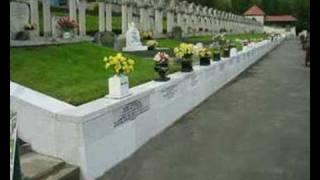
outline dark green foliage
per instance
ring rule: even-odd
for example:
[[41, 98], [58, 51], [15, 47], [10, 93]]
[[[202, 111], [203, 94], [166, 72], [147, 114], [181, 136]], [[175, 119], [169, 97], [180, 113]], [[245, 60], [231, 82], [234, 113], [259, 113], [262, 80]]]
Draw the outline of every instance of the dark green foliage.
[[114, 33], [110, 32], [100, 32], [96, 33], [94, 40], [95, 42], [104, 46], [111, 47], [115, 46], [114, 45], [115, 40], [116, 36]]

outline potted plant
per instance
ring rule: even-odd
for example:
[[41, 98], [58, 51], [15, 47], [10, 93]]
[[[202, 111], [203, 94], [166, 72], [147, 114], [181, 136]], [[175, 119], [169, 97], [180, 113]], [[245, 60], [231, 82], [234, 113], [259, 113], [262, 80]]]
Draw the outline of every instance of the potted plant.
[[149, 40], [153, 39], [153, 33], [150, 31], [141, 31], [140, 36], [143, 40]]
[[78, 25], [75, 20], [72, 20], [68, 17], [63, 17], [59, 19], [58, 22], [57, 21], [59, 27], [62, 32], [62, 37], [65, 39], [70, 39], [73, 35], [74, 32], [78, 26]]
[[121, 98], [130, 95], [129, 90], [129, 82], [128, 77], [127, 75], [134, 70], [134, 64], [135, 64], [134, 60], [128, 58], [123, 56], [120, 52], [115, 56], [105, 57], [104, 60], [105, 64], [105, 68], [107, 69], [111, 68], [114, 72], [114, 76], [110, 78], [109, 78], [108, 82], [109, 88], [109, 97], [112, 98]]
[[146, 44], [148, 48], [148, 50], [153, 50], [157, 47], [159, 43], [155, 40], [148, 40], [146, 43]]
[[212, 54], [209, 50], [208, 48], [204, 48], [200, 49], [198, 53], [200, 60], [200, 66], [206, 66], [210, 65], [210, 60], [212, 56]]
[[175, 56], [181, 59], [181, 72], [189, 72], [193, 71], [192, 64], [193, 59], [192, 58], [194, 50], [193, 49], [193, 44], [180, 43], [179, 47], [174, 48], [174, 50]]
[[166, 81], [170, 80], [170, 78], [165, 76], [169, 69], [168, 63], [169, 59], [169, 55], [163, 52], [158, 52], [155, 56], [154, 58], [155, 64], [154, 70], [158, 73], [159, 77], [160, 78], [155, 79], [155, 81]]
[[221, 52], [219, 48], [215, 49], [212, 50], [213, 61], [220, 61], [221, 59]]

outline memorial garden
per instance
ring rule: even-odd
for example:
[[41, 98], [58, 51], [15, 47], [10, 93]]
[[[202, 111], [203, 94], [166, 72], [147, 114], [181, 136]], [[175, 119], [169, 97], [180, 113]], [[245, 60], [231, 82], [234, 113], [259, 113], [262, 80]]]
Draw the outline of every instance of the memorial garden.
[[[97, 1], [93, 9], [88, 1], [67, 0], [67, 6], [52, 6], [50, 0], [11, 0], [10, 8], [10, 107], [15, 113], [18, 124], [19, 138], [29, 145], [34, 152], [59, 159], [75, 167], [78, 178], [91, 180], [99, 177], [133, 153], [152, 138], [160, 133], [211, 95], [235, 78], [253, 64], [283, 43], [287, 39], [294, 38], [293, 28], [267, 27], [256, 19], [198, 4], [192, 2], [171, 0], [143, 0]], [[46, 174], [42, 178], [50, 176]]]

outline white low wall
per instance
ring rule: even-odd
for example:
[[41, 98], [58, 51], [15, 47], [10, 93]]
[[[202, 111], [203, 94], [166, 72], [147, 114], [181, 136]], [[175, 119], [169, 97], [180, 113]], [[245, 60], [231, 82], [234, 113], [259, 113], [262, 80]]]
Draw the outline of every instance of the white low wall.
[[30, 143], [33, 149], [38, 152], [60, 158], [69, 163], [80, 166], [82, 179], [90, 180], [95, 179], [124, 159], [128, 157], [151, 138], [158, 134], [196, 106], [255, 62], [278, 45], [284, 39], [282, 38], [272, 42], [268, 40], [256, 44], [256, 47], [244, 52], [239, 52], [237, 56], [218, 62], [214, 62], [209, 66], [194, 66], [194, 71], [190, 73], [178, 72], [170, 75], [171, 80], [167, 82], [158, 82], [152, 81], [130, 89], [133, 95], [120, 100], [102, 98], [77, 107], [65, 103], [42, 94], [12, 82], [10, 84], [10, 108], [17, 112], [19, 121], [19, 137]]

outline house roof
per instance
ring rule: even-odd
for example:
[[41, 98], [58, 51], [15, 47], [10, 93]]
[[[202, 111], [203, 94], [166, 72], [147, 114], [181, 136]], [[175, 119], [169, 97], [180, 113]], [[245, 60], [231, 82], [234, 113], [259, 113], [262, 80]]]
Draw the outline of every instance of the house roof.
[[291, 22], [296, 21], [298, 20], [294, 17], [290, 15], [279, 15], [277, 16], [266, 16], [265, 19], [266, 22]]
[[255, 5], [253, 6], [247, 10], [244, 14], [246, 16], [263, 16], [265, 15], [264, 11], [259, 8], [259, 7]]

